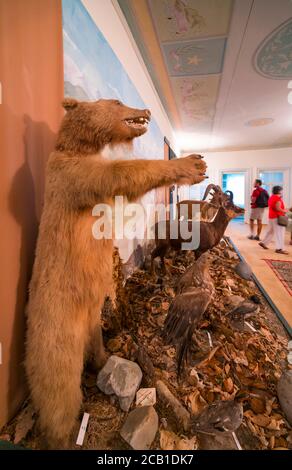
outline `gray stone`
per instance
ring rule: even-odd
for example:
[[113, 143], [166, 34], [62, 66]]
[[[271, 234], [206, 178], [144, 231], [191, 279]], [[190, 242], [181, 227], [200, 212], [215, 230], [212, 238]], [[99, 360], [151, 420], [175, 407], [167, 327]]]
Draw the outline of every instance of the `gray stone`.
[[118, 397], [121, 410], [128, 411], [133, 401], [142, 379], [142, 371], [137, 363], [112, 355], [108, 360], [104, 367], [99, 373], [97, 379], [97, 387], [107, 395], [115, 395]]
[[246, 280], [250, 280], [252, 277], [252, 271], [250, 267], [246, 262], [242, 261], [240, 261], [235, 267], [235, 272], [241, 277]]
[[278, 382], [277, 389], [278, 396], [281, 407], [290, 425], [292, 426], [292, 370], [287, 370], [283, 372], [283, 373]]
[[149, 448], [154, 440], [158, 429], [158, 416], [155, 410], [152, 406], [146, 406], [137, 408], [130, 412], [122, 428], [120, 433], [123, 438], [133, 449], [138, 450], [145, 450]]

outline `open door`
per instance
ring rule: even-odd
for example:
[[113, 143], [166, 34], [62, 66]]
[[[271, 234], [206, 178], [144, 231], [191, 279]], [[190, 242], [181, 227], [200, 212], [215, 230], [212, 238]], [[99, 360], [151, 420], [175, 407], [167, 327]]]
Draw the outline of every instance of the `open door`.
[[233, 220], [243, 222], [248, 220], [249, 205], [248, 182], [248, 175], [247, 170], [238, 171], [234, 170], [230, 170], [226, 171], [221, 171], [221, 186], [223, 191], [232, 191], [234, 198], [234, 203], [238, 206], [242, 208], [246, 209], [246, 213]]

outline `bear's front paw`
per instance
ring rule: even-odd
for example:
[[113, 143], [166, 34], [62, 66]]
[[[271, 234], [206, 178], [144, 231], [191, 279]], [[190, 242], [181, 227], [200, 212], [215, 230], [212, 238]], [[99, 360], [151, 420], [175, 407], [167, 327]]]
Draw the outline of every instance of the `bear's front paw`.
[[190, 184], [190, 185], [199, 183], [203, 181], [207, 178], [206, 173], [207, 166], [201, 155], [193, 154], [178, 160], [180, 166], [182, 171], [182, 183], [185, 184]]

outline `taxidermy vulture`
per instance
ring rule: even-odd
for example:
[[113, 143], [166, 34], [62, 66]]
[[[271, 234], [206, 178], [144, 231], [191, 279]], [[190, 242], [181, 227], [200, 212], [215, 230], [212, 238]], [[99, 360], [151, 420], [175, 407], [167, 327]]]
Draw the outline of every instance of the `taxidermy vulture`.
[[177, 286], [177, 291], [180, 292], [174, 299], [169, 308], [169, 311], [164, 325], [163, 336], [167, 342], [175, 345], [177, 349], [178, 372], [180, 373], [182, 364], [187, 360], [188, 352], [192, 342], [192, 338], [200, 320], [201, 320], [211, 301], [214, 293], [214, 286], [208, 270], [208, 263], [207, 256], [204, 256], [202, 260], [195, 262], [186, 272], [182, 277]]
[[175, 287], [176, 293], [180, 294], [184, 292], [193, 287], [199, 287], [203, 284], [206, 289], [208, 289], [208, 286], [211, 292], [213, 289], [213, 282], [208, 269], [208, 253], [204, 253], [196, 262], [191, 265], [179, 279]]

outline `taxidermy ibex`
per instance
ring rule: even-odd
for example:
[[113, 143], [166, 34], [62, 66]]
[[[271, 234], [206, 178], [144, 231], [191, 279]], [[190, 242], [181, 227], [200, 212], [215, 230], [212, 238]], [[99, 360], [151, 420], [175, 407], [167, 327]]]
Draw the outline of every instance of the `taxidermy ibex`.
[[[223, 236], [229, 222], [233, 218], [244, 213], [245, 210], [233, 204], [233, 193], [229, 192], [228, 201], [224, 203], [224, 207], [220, 206], [214, 219], [212, 222], [208, 222], [204, 221], [200, 222], [200, 239], [199, 246], [194, 251], [197, 260], [204, 253], [218, 244]], [[186, 240], [181, 237], [181, 232], [180, 228], [181, 222], [177, 220], [178, 226], [178, 238], [171, 238], [170, 221], [165, 221], [166, 227], [166, 238], [158, 238], [158, 221], [155, 225], [155, 242], [156, 246], [151, 254], [151, 267], [153, 272], [154, 264], [154, 259], [159, 256], [161, 260], [163, 269], [165, 269], [164, 258], [168, 252], [172, 249], [176, 251], [181, 251], [183, 243], [187, 243], [191, 240]], [[193, 232], [194, 222], [191, 220], [187, 222], [189, 234]]]
[[[200, 205], [200, 216], [201, 220], [211, 221], [216, 213], [219, 207], [224, 204], [228, 200], [229, 196], [228, 191], [224, 194], [220, 186], [211, 183], [206, 187], [204, 195], [202, 200], [184, 200], [177, 203], [177, 217], [179, 220], [183, 216], [189, 220], [193, 219], [193, 207]], [[207, 197], [211, 194], [211, 198], [207, 202]]]

